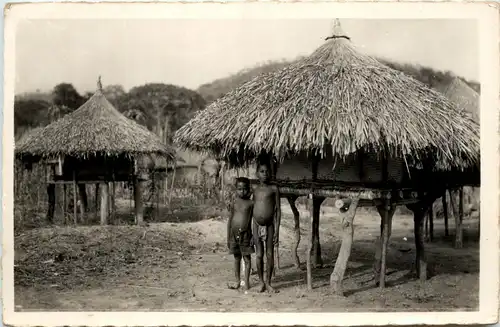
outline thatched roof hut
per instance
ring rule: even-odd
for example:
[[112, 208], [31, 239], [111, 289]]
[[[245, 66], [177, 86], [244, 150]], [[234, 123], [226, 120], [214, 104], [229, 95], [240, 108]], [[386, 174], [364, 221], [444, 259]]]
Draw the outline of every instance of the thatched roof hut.
[[280, 160], [292, 154], [303, 152], [324, 155], [327, 151], [338, 157], [343, 158], [361, 149], [376, 152], [385, 148], [392, 156], [402, 158], [410, 165], [432, 162], [439, 169], [464, 169], [479, 161], [479, 126], [466, 111], [450, 102], [444, 95], [356, 50], [336, 19], [333, 36], [327, 38], [325, 43], [310, 55], [278, 71], [261, 75], [235, 89], [213, 103], [176, 132], [175, 142], [183, 147], [201, 151], [212, 151], [237, 165], [247, 162], [262, 152], [271, 153]]
[[119, 112], [103, 95], [101, 87], [98, 88], [94, 95], [78, 109], [71, 113], [22, 139], [16, 146], [16, 156], [21, 157], [28, 156], [42, 158], [47, 158], [61, 156], [68, 156], [80, 158], [99, 155], [106, 156], [128, 156], [157, 155], [173, 161], [176, 151], [163, 143], [156, 135]]
[[444, 95], [462, 109], [466, 110], [472, 114], [474, 120], [479, 124], [480, 110], [480, 95], [463, 81], [457, 77], [456, 77], [444, 88], [443, 93]]

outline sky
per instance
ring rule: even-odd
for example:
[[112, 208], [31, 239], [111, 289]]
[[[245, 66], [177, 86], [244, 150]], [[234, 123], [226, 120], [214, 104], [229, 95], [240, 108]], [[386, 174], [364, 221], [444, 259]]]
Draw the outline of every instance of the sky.
[[[80, 93], [95, 90], [97, 78], [101, 74], [103, 85], [120, 84], [127, 90], [132, 87], [154, 82], [172, 84], [194, 89], [203, 84], [270, 60], [292, 59], [311, 53], [324, 42], [324, 38], [330, 35], [333, 20], [317, 19], [244, 20], [186, 19], [141, 20], [125, 19], [87, 20], [68, 19], [64, 20], [24, 20], [19, 23], [16, 34], [16, 94], [38, 90], [48, 91], [61, 82], [72, 83]], [[340, 19], [342, 27], [359, 51], [398, 62], [418, 64], [440, 70], [448, 70], [469, 80], [479, 81], [479, 52], [478, 27], [475, 20], [442, 19], [411, 20], [361, 19]]]

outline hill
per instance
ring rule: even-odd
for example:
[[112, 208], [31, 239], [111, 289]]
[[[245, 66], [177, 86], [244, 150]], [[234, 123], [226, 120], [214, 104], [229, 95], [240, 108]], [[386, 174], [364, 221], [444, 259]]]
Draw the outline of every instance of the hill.
[[[261, 74], [268, 73], [278, 70], [300, 59], [300, 57], [290, 61], [271, 61], [248, 68], [242, 70], [236, 73], [224, 78], [217, 79], [211, 82], [201, 85], [196, 91], [203, 96], [209, 104], [226, 93], [249, 81], [253, 78]], [[409, 75], [430, 87], [438, 90], [444, 88], [455, 76], [452, 72], [446, 71], [441, 71], [431, 68], [423, 66], [404, 63], [399, 63], [378, 57], [379, 61], [394, 69], [401, 71]], [[476, 82], [467, 80], [461, 77], [459, 77], [471, 87], [478, 92], [480, 92], [480, 84]]]

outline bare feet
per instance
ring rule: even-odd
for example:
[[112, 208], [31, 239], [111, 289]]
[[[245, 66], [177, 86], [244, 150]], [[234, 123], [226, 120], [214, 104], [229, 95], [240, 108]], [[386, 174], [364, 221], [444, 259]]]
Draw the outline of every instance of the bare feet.
[[261, 283], [259, 286], [258, 291], [260, 293], [264, 292], [266, 290], [266, 286], [265, 283]]
[[266, 287], [266, 288], [269, 293], [278, 293], [279, 291], [273, 288], [271, 285], [268, 284], [264, 286]]
[[238, 290], [240, 287], [240, 283], [235, 283], [231, 284], [227, 283], [229, 284], [227, 285], [229, 289], [236, 290]]

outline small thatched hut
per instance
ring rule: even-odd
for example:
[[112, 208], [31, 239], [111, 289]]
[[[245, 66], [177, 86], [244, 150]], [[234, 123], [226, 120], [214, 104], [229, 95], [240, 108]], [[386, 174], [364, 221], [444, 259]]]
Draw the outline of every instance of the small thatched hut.
[[[136, 205], [136, 218], [138, 223], [142, 222], [143, 217], [141, 195], [141, 182], [148, 177], [148, 171], [159, 162], [164, 161], [169, 162], [175, 159], [175, 151], [161, 142], [157, 136], [132, 120], [127, 118], [112, 106], [102, 93], [102, 86], [99, 78], [98, 88], [94, 95], [78, 109], [71, 113], [22, 139], [15, 147], [16, 158], [28, 165], [41, 160], [49, 164], [51, 168], [48, 179], [49, 207], [49, 215], [53, 213], [53, 208], [55, 200], [55, 184], [72, 184], [76, 195], [76, 184], [83, 185], [83, 191], [85, 184], [101, 184], [101, 223], [106, 223], [108, 211], [107, 207], [109, 182], [118, 181], [132, 181], [134, 185], [134, 194]], [[75, 221], [76, 219], [76, 196], [75, 197]]]
[[310, 55], [278, 71], [258, 76], [217, 100], [176, 132], [175, 142], [181, 146], [195, 150], [213, 152], [234, 166], [244, 165], [261, 155], [272, 156], [276, 165], [275, 177], [283, 196], [287, 197], [295, 215], [296, 226], [298, 230], [298, 211], [294, 210], [296, 197], [308, 195], [311, 203], [311, 236], [308, 241], [307, 268], [308, 287], [312, 289], [311, 272], [311, 260], [320, 261], [318, 231], [320, 206], [325, 197], [339, 198], [345, 236], [331, 278], [331, 285], [339, 293], [353, 238], [352, 222], [358, 205], [375, 205], [382, 216], [383, 241], [381, 247], [381, 264], [380, 285], [385, 286], [385, 260], [392, 216], [397, 205], [406, 204], [414, 211], [418, 270], [422, 279], [426, 279], [426, 257], [424, 253], [422, 233], [423, 218], [430, 204], [443, 193], [440, 189], [453, 182], [462, 184], [476, 181], [479, 174], [464, 174], [479, 161], [479, 128], [469, 113], [454, 105], [444, 96], [403, 73], [399, 72], [356, 50], [336, 19], [332, 36], [326, 38], [326, 42]]

